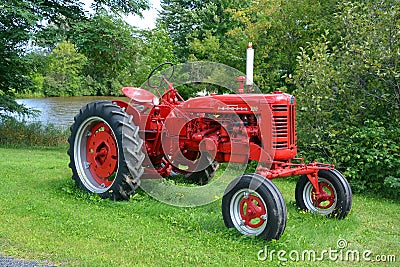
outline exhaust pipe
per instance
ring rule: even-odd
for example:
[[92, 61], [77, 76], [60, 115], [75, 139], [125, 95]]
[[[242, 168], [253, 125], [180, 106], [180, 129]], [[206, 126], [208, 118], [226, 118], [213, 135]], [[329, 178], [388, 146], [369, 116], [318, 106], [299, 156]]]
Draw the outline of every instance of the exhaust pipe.
[[252, 92], [253, 82], [253, 75], [254, 57], [254, 50], [252, 47], [252, 42], [249, 42], [248, 45], [246, 53], [246, 87], [248, 92]]

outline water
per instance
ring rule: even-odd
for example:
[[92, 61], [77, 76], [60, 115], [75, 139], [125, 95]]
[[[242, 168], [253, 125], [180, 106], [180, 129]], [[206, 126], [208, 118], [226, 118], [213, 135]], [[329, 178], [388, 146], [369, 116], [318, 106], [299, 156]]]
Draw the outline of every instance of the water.
[[129, 103], [129, 99], [120, 97], [103, 97], [86, 96], [82, 97], [52, 97], [44, 98], [22, 99], [18, 99], [17, 102], [24, 105], [29, 108], [35, 109], [41, 111], [37, 118], [27, 119], [30, 121], [39, 121], [45, 124], [53, 124], [60, 127], [65, 128], [69, 127], [74, 121], [74, 116], [78, 113], [80, 109], [88, 103], [97, 100], [114, 100], [118, 99], [128, 101]]

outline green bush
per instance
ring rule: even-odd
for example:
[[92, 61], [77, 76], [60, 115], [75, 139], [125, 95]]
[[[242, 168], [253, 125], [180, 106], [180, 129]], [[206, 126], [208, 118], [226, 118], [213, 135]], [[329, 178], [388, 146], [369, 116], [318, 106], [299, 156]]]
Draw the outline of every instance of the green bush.
[[300, 143], [301, 147], [306, 150], [303, 156], [310, 159], [334, 163], [339, 170], [346, 176], [355, 192], [369, 192], [378, 193], [395, 198], [400, 198], [400, 127], [394, 125], [386, 126], [380, 122], [369, 120], [361, 126], [332, 127], [328, 134], [329, 138], [323, 145], [312, 145], [306, 146]]
[[288, 81], [293, 82], [297, 99], [298, 137], [300, 150], [304, 151], [302, 156], [308, 159], [334, 163], [349, 180], [354, 191], [380, 193], [393, 197], [399, 198], [400, 194], [400, 119], [399, 83], [400, 71], [398, 64], [400, 59], [398, 38], [400, 32], [390, 30], [399, 28], [399, 20], [395, 19], [400, 6], [398, 1], [345, 1], [337, 4], [338, 10], [332, 20], [342, 31], [326, 31], [321, 37], [311, 41], [303, 48], [297, 58], [298, 65], [292, 76], [288, 75]]
[[344, 169], [345, 175], [349, 178], [356, 189], [363, 191], [367, 191], [388, 193], [400, 195], [400, 129], [392, 126], [386, 127], [381, 123], [374, 121], [367, 121], [362, 127], [350, 127], [346, 129], [335, 138], [332, 141], [334, 148], [331, 153], [336, 156], [339, 168]]
[[0, 145], [13, 147], [18, 146], [58, 146], [67, 144], [67, 139], [68, 133], [66, 130], [58, 128], [53, 125], [44, 125], [39, 122], [35, 122], [31, 123], [22, 121], [18, 121], [14, 118], [2, 118], [0, 121]]

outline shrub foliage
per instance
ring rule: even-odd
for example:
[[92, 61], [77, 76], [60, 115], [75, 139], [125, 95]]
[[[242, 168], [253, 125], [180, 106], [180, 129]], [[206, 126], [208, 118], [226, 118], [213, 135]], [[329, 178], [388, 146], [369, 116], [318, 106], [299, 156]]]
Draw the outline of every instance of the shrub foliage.
[[68, 132], [53, 125], [44, 125], [39, 122], [33, 122], [19, 121], [12, 117], [8, 117], [0, 120], [0, 145], [13, 147], [16, 146], [38, 146], [42, 147], [57, 146], [67, 145], [67, 140]]

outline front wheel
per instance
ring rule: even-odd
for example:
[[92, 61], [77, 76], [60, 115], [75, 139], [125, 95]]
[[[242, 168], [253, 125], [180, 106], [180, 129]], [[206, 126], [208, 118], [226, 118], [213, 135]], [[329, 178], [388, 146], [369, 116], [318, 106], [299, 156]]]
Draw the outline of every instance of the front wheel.
[[96, 101], [88, 104], [80, 110], [79, 114], [75, 116], [74, 123], [70, 128], [71, 134], [68, 140], [70, 147], [68, 151], [70, 158], [70, 167], [73, 173], [72, 178], [76, 183], [78, 187], [89, 192], [95, 193], [104, 198], [110, 198], [116, 200], [127, 200], [135, 191], [139, 185], [140, 177], [143, 172], [142, 163], [144, 159], [144, 155], [141, 150], [143, 142], [138, 135], [138, 126], [134, 125], [132, 121], [128, 119], [128, 115], [118, 106], [109, 101]]
[[339, 171], [335, 170], [320, 170], [318, 173], [318, 185], [320, 193], [318, 196], [315, 189], [305, 174], [301, 176], [296, 185], [295, 195], [296, 203], [300, 209], [339, 219], [344, 219], [351, 210], [352, 200], [352, 192], [349, 183]]
[[232, 181], [226, 190], [222, 202], [222, 214], [226, 226], [230, 228], [235, 228], [241, 233], [248, 236], [258, 236], [266, 240], [279, 239], [283, 233], [286, 225], [287, 216], [286, 205], [280, 192], [276, 186], [269, 180], [257, 174], [247, 174], [239, 177]]

